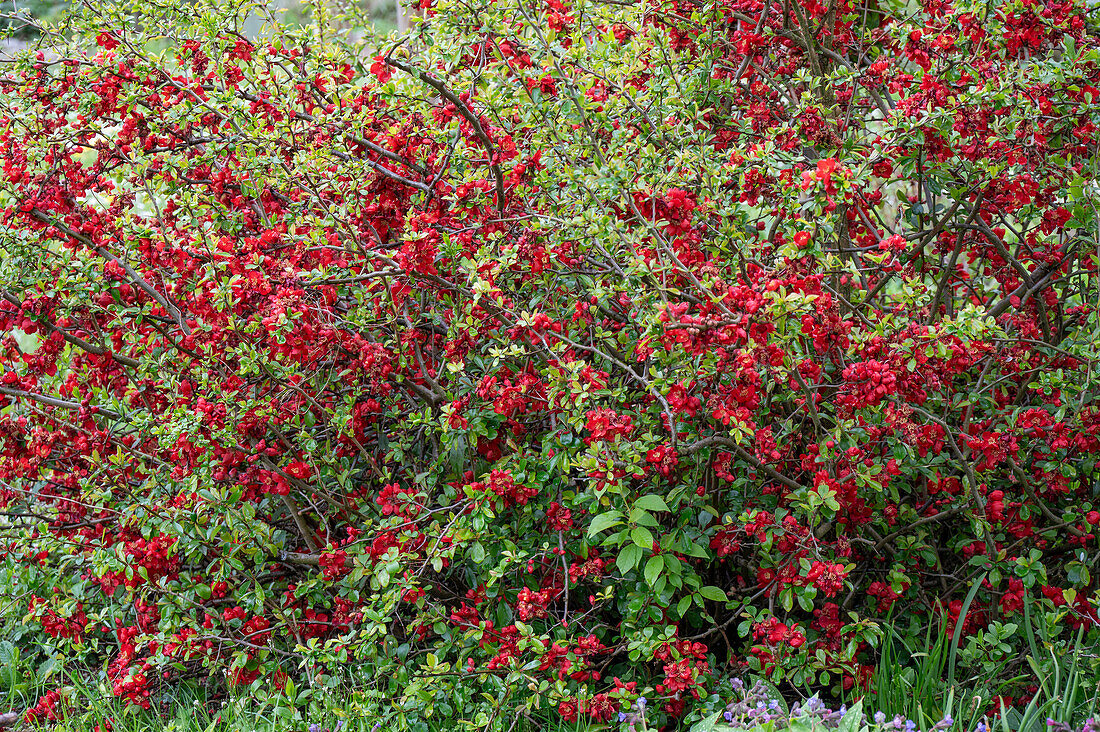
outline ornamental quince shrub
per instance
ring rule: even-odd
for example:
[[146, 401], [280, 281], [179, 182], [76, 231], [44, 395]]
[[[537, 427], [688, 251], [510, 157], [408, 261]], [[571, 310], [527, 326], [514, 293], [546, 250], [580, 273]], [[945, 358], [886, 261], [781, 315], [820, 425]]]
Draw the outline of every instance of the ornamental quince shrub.
[[302, 29], [271, 23], [252, 40], [239, 32], [249, 7], [87, 4], [4, 71], [0, 84], [0, 322], [0, 500], [24, 648], [96, 671], [113, 693], [144, 707], [163, 686], [195, 677], [225, 684], [327, 683], [365, 668], [387, 715], [463, 714], [447, 690], [476, 686], [552, 708], [565, 719], [611, 720], [644, 695], [661, 725], [690, 714], [726, 674], [752, 672], [776, 684], [837, 694], [867, 684], [887, 613], [911, 640], [941, 626], [966, 641], [996, 621], [1006, 681], [1024, 672], [1030, 626], [1096, 639], [1097, 457], [1100, 452], [1097, 159], [1100, 61], [1095, 14], [1086, 2], [829, 0], [423, 0], [423, 17], [404, 39], [373, 38], [327, 3]]

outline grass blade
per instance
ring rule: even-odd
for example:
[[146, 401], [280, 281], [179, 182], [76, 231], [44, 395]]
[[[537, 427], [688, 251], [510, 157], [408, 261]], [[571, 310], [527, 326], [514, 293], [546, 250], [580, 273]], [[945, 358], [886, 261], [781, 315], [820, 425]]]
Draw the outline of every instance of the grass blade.
[[965, 619], [970, 606], [988, 575], [988, 570], [977, 579], [967, 595], [961, 607], [956, 623], [948, 656], [948, 664], [949, 668], [947, 678], [949, 685], [953, 687], [955, 683], [956, 656], [963, 629]]

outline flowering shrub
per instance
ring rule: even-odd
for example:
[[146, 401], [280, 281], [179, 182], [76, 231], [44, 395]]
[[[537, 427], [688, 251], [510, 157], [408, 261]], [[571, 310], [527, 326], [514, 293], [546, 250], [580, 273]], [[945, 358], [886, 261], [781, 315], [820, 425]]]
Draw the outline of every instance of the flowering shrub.
[[[365, 668], [403, 718], [461, 713], [448, 690], [478, 683], [502, 700], [522, 688], [569, 720], [611, 721], [646, 697], [657, 725], [685, 716], [720, 676], [748, 667], [777, 683], [845, 690], [867, 683], [882, 615], [899, 603], [921, 625], [972, 635], [1027, 608], [1058, 632], [1097, 626], [1089, 553], [1095, 552], [1100, 414], [1093, 381], [1100, 343], [1096, 194], [1100, 54], [1087, 6], [1077, 0], [874, 2], [424, 0], [425, 21], [404, 42], [354, 43], [323, 20], [300, 31], [274, 25], [255, 43], [235, 32], [242, 10], [87, 5], [44, 54], [24, 56], [0, 78], [0, 323], [0, 504], [11, 527], [5, 548], [37, 589], [19, 596], [42, 649], [102, 667], [113, 692], [143, 706], [158, 686], [191, 676], [280, 688], [289, 675], [322, 686]], [[997, 640], [1022, 656], [1024, 623], [1005, 623]]]

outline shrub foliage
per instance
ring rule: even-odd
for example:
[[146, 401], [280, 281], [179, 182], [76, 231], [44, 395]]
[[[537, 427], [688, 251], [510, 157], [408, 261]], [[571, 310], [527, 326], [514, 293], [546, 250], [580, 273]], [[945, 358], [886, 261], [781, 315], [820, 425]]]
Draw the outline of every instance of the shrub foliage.
[[446, 690], [471, 684], [553, 705], [564, 718], [610, 719], [643, 692], [664, 720], [679, 718], [725, 674], [749, 668], [776, 683], [837, 692], [867, 683], [883, 616], [892, 609], [913, 639], [943, 626], [1010, 677], [1022, 670], [1024, 606], [1053, 636], [1098, 622], [1091, 596], [1100, 454], [1097, 160], [1100, 53], [1088, 5], [1072, 0], [867, 0], [424, 0], [424, 20], [402, 41], [362, 39], [320, 5], [309, 29], [272, 26], [257, 40], [238, 34], [249, 8], [90, 5], [44, 38], [50, 51], [23, 57], [0, 78], [1, 324], [0, 493], [23, 645], [102, 669], [114, 693], [146, 706], [159, 686], [193, 676], [282, 685], [288, 675], [320, 685], [365, 668], [394, 715], [461, 714], [461, 699]]

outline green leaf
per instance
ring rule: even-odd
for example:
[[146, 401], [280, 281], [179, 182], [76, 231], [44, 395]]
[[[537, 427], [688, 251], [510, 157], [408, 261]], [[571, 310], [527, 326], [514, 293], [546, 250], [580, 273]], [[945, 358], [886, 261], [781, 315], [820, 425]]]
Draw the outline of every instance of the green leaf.
[[726, 593], [720, 588], [713, 586], [705, 586], [699, 589], [700, 594], [707, 599], [714, 601], [723, 602], [728, 601]]
[[621, 523], [623, 515], [621, 511], [613, 510], [596, 515], [593, 519], [588, 531], [588, 536], [592, 537], [605, 530]]
[[638, 526], [631, 530], [630, 535], [633, 542], [639, 547], [644, 549], [651, 550], [654, 542], [654, 538], [652, 534], [647, 528]]
[[634, 544], [630, 544], [623, 547], [616, 558], [616, 566], [620, 573], [624, 575], [638, 565], [643, 555], [643, 550]]
[[288, 676], [284, 689], [287, 696], [292, 701], [297, 699], [297, 691], [296, 686], [293, 680]]
[[764, 678], [757, 676], [751, 678], [751, 686], [759, 684], [765, 689], [768, 700], [777, 702], [784, 715], [789, 714], [790, 710], [785, 700], [777, 687], [771, 682]]
[[49, 678], [60, 669], [58, 657], [54, 656], [50, 656], [44, 660], [42, 664], [40, 664], [37, 670], [37, 674], [38, 680], [43, 681]]
[[629, 522], [640, 525], [654, 527], [659, 527], [660, 525], [656, 518], [650, 513], [640, 508], [636, 507], [631, 510], [628, 518]]
[[17, 684], [20, 676], [18, 672], [20, 656], [19, 649], [9, 641], [0, 641], [0, 688], [4, 688], [10, 694]]
[[1090, 580], [1090, 573], [1088, 569], [1083, 563], [1074, 561], [1067, 564], [1067, 578], [1071, 584], [1079, 586], [1084, 586], [1089, 584]]
[[647, 583], [652, 586], [655, 584], [661, 573], [664, 568], [664, 555], [657, 555], [650, 558], [647, 563], [644, 572], [644, 576]]
[[666, 512], [671, 510], [663, 498], [659, 496], [650, 494], [639, 498], [635, 503], [635, 507], [639, 507], [649, 511], [664, 511]]
[[838, 732], [859, 732], [862, 721], [862, 698], [853, 704], [847, 711], [841, 720], [838, 727]]
[[[668, 583], [666, 575], [662, 574], [657, 579], [656, 583], [653, 586], [653, 591], [659, 595], [666, 590]], [[659, 612], [659, 609], [655, 606], [651, 606], [651, 617], [654, 612]], [[659, 620], [660, 616], [659, 615], [653, 620]]]
[[692, 543], [688, 546], [687, 554], [692, 557], [706, 559], [710, 558], [710, 554], [704, 546], [698, 544]]
[[723, 710], [700, 721], [695, 724], [690, 728], [689, 732], [715, 732], [716, 730], [728, 728], [722, 719]]

